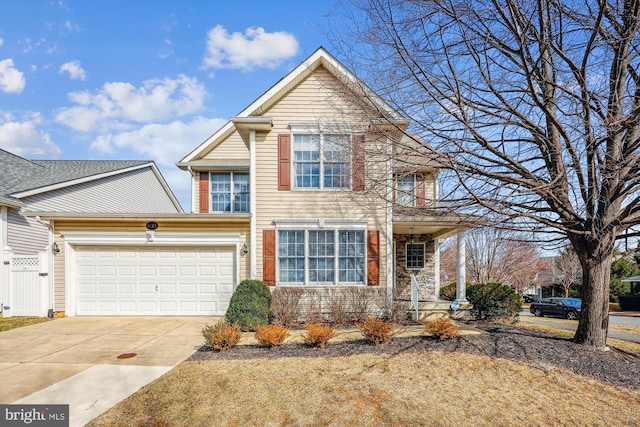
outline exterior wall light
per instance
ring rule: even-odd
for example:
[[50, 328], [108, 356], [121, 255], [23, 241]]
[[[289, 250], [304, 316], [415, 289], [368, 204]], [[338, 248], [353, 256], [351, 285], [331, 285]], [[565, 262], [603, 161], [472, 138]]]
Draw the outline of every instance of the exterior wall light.
[[249, 252], [249, 250], [245, 242], [242, 247], [242, 254], [246, 256]]

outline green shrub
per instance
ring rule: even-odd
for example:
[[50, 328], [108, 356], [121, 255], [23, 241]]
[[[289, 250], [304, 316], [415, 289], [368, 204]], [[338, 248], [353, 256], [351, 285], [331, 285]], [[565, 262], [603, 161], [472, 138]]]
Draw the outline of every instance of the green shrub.
[[387, 343], [391, 341], [393, 330], [393, 326], [382, 319], [374, 317], [368, 317], [363, 323], [358, 326], [366, 340], [377, 345]]
[[440, 298], [443, 300], [450, 301], [454, 301], [456, 298], [457, 286], [455, 282], [448, 285], [444, 286], [440, 288]]
[[218, 351], [224, 351], [238, 344], [241, 338], [241, 333], [240, 328], [236, 322], [232, 325], [223, 320], [222, 320], [213, 325], [207, 325], [203, 328], [202, 332], [205, 342], [205, 347]]
[[500, 319], [516, 320], [522, 308], [522, 299], [511, 287], [497, 283], [471, 285], [467, 289], [467, 297], [469, 301], [473, 306], [472, 314], [478, 319]]
[[262, 344], [271, 347], [276, 346], [282, 344], [289, 335], [288, 329], [284, 326], [279, 325], [277, 324], [257, 325], [255, 331], [255, 338]]
[[459, 332], [457, 325], [454, 324], [448, 316], [445, 316], [433, 321], [426, 321], [424, 324], [424, 330], [428, 333], [441, 340], [446, 340], [458, 336]]
[[227, 321], [230, 323], [237, 323], [242, 331], [254, 331], [258, 325], [264, 325], [268, 324], [268, 318], [271, 295], [268, 288], [262, 281], [256, 280], [244, 280], [238, 286], [233, 294], [228, 308], [226, 314]]
[[619, 297], [628, 295], [631, 291], [631, 287], [629, 282], [622, 282], [620, 278], [614, 277], [610, 277], [610, 291], [609, 302], [619, 302]]

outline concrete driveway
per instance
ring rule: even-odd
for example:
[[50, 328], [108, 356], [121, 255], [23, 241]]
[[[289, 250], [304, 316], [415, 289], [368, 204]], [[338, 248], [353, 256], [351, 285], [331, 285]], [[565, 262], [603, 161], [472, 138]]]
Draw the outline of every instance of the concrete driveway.
[[[203, 342], [201, 330], [206, 323], [212, 324], [218, 321], [219, 317], [69, 317], [7, 331], [0, 332], [0, 368], [2, 383], [0, 387], [0, 403], [51, 404], [59, 403], [70, 404], [70, 426], [82, 425], [140, 388], [168, 371], [191, 355]], [[117, 358], [126, 354], [133, 357]]]

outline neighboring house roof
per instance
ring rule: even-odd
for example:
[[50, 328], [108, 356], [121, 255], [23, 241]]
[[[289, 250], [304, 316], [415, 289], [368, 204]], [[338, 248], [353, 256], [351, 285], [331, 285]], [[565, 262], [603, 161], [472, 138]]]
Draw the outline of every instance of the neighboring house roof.
[[12, 206], [21, 206], [20, 198], [52, 190], [102, 178], [146, 167], [150, 167], [153, 171], [178, 210], [182, 213], [182, 208], [153, 161], [145, 160], [28, 160], [7, 151], [0, 149], [0, 164], [3, 172], [0, 176], [0, 204]]
[[636, 275], [638, 276], [632, 276], [621, 280], [621, 281], [626, 282], [630, 282], [634, 283], [636, 282], [640, 282], [640, 275]]
[[[209, 151], [222, 139], [235, 130], [238, 124], [242, 126], [242, 121], [251, 118], [261, 120], [256, 116], [260, 116], [308, 76], [321, 66], [326, 69], [339, 80], [356, 92], [361, 93], [363, 97], [373, 104], [382, 117], [391, 122], [404, 127], [408, 126], [408, 121], [396, 111], [385, 101], [368, 87], [327, 51], [321, 46], [315, 52], [258, 98], [241, 112], [176, 164], [183, 169], [191, 166], [193, 161], [198, 159], [201, 154]], [[263, 126], [270, 126], [270, 123], [262, 123]]]

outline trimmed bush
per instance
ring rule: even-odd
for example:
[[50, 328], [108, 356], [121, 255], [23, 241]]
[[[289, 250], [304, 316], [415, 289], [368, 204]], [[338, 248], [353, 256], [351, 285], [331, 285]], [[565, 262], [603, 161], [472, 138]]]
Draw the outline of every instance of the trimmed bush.
[[227, 321], [230, 323], [237, 323], [242, 331], [254, 331], [258, 325], [264, 325], [268, 324], [268, 319], [271, 294], [268, 288], [262, 281], [256, 280], [244, 280], [238, 286], [233, 294], [228, 308], [226, 314]]
[[457, 291], [456, 286], [457, 286], [455, 282], [448, 285], [444, 286], [440, 288], [440, 298], [443, 300], [450, 301], [454, 301], [456, 298], [456, 293]]
[[469, 302], [473, 304], [472, 314], [478, 319], [483, 320], [503, 319], [515, 321], [522, 309], [522, 299], [511, 287], [497, 283], [471, 285], [467, 289], [467, 297]]
[[282, 344], [289, 335], [288, 328], [277, 324], [259, 325], [257, 326], [255, 332], [255, 338], [262, 344], [271, 347]]
[[443, 317], [433, 321], [429, 321], [425, 322], [424, 327], [425, 332], [428, 333], [441, 340], [446, 340], [458, 336], [459, 332], [458, 327], [453, 323], [449, 317]]
[[640, 295], [628, 295], [626, 296], [621, 296], [619, 299], [620, 308], [623, 310], [640, 310]]
[[330, 339], [336, 336], [336, 333], [333, 327], [319, 324], [315, 323], [305, 324], [306, 333], [302, 335], [303, 341], [308, 345], [312, 347], [317, 347], [324, 348]]
[[221, 320], [214, 325], [207, 325], [203, 328], [202, 332], [205, 342], [205, 347], [218, 351], [224, 351], [238, 344], [241, 338], [242, 333], [238, 324], [236, 322], [232, 325], [225, 320]]
[[393, 331], [393, 326], [382, 319], [374, 317], [368, 317], [363, 323], [358, 326], [366, 340], [376, 345], [390, 343]]

